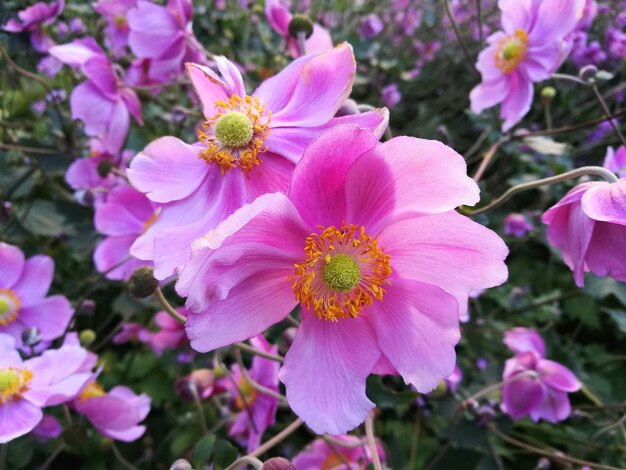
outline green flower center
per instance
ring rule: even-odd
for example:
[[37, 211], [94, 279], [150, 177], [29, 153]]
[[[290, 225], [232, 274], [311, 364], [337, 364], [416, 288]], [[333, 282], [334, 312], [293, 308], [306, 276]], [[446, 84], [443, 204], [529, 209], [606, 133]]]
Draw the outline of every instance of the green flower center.
[[353, 258], [344, 254], [338, 254], [331, 257], [328, 261], [323, 271], [323, 279], [325, 284], [331, 289], [336, 292], [348, 292], [355, 288], [361, 279], [361, 271], [359, 266]]
[[215, 136], [222, 145], [237, 148], [246, 146], [253, 139], [253, 125], [249, 117], [243, 113], [238, 111], [230, 111], [219, 118], [215, 123]]
[[20, 378], [17, 373], [11, 370], [0, 370], [0, 392], [4, 392], [14, 388], [19, 384]]
[[11, 306], [8, 301], [4, 298], [0, 297], [0, 316], [4, 315], [10, 311]]
[[505, 60], [509, 61], [517, 58], [523, 53], [525, 49], [525, 45], [521, 43], [516, 39], [511, 39], [505, 46], [502, 51], [502, 55]]

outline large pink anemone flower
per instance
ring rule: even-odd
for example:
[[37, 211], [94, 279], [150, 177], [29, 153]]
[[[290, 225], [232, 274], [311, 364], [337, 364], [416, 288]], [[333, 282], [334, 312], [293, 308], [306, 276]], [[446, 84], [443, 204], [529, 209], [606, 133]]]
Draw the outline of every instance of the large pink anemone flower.
[[520, 121], [530, 110], [534, 94], [533, 83], [548, 79], [564, 61], [570, 49], [569, 43], [565, 39], [575, 28], [582, 16], [585, 0], [499, 0], [498, 4], [502, 14], [501, 21], [502, 31], [498, 31], [487, 38], [488, 47], [480, 53], [476, 66], [482, 76], [482, 83], [475, 87], [470, 94], [471, 108], [474, 113], [478, 113], [501, 102], [500, 115], [504, 120], [502, 130], [507, 131]]
[[192, 242], [217, 225], [241, 206], [266, 193], [287, 190], [292, 171], [308, 144], [330, 127], [344, 123], [355, 124], [373, 131], [379, 138], [387, 125], [388, 113], [386, 109], [335, 118], [335, 114], [350, 94], [356, 71], [356, 66], [351, 46], [343, 44], [328, 52], [295, 60], [280, 73], [264, 82], [250, 95], [246, 94], [241, 74], [234, 64], [220, 56], [216, 60], [220, 75], [204, 65], [188, 64], [188, 71], [203, 106], [205, 120], [197, 143], [189, 145], [174, 137], [163, 137], [153, 142], [131, 162], [128, 175], [132, 184], [155, 202], [163, 205], [157, 222], [132, 246], [131, 254], [140, 259], [154, 261], [155, 276], [162, 280], [173, 274], [175, 269], [188, 261]]
[[191, 312], [185, 328], [194, 350], [208, 351], [256, 336], [288, 315], [299, 303], [303, 319], [279, 374], [292, 409], [317, 433], [341, 434], [360, 424], [374, 405], [365, 395], [365, 380], [370, 373], [400, 375], [420, 392], [429, 392], [455, 370], [455, 346], [460, 337], [459, 316], [466, 317], [468, 296], [472, 291], [497, 285], [507, 280], [506, 245], [494, 232], [453, 211], [461, 204], [473, 205], [480, 199], [477, 184], [467, 176], [464, 158], [440, 142], [400, 136], [382, 144], [369, 131], [344, 124], [326, 132], [310, 145], [294, 172], [289, 192], [264, 195], [238, 211], [195, 243], [191, 259], [182, 271], [176, 289], [186, 298]]

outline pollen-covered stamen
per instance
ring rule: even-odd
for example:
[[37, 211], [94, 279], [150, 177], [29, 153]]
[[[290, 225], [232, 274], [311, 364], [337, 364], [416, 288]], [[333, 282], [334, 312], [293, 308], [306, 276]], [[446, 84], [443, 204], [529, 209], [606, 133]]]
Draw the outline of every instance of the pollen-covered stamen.
[[495, 59], [496, 65], [503, 73], [508, 74], [512, 73], [517, 68], [519, 63], [525, 58], [527, 49], [527, 43], [528, 39], [527, 34], [523, 29], [517, 29], [514, 35], [501, 39], [498, 44]]
[[245, 174], [262, 163], [260, 154], [267, 151], [265, 141], [270, 131], [269, 125], [270, 115], [257, 97], [232, 95], [227, 101], [216, 101], [215, 105], [220, 111], [204, 123], [198, 138], [208, 147], [198, 155], [208, 163], [219, 165], [222, 175], [238, 166]]
[[79, 402], [83, 402], [93, 398], [104, 396], [106, 393], [102, 386], [96, 382], [92, 382], [85, 387], [79, 395], [78, 398]]
[[22, 394], [28, 390], [28, 384], [33, 375], [30, 370], [10, 367], [0, 369], [0, 406], [11, 400], [21, 397]]
[[241, 377], [238, 384], [238, 393], [235, 399], [235, 405], [239, 410], [243, 410], [249, 407], [253, 404], [257, 397], [257, 390], [252, 386], [248, 380], [243, 377]]
[[311, 234], [306, 240], [305, 248], [306, 260], [295, 265], [295, 273], [288, 279], [294, 281], [292, 285], [297, 300], [306, 308], [311, 309], [321, 318], [337, 322], [338, 318], [356, 317], [364, 307], [372, 304], [374, 300], [382, 300], [385, 290], [383, 284], [390, 284], [388, 279], [391, 273], [390, 258], [378, 245], [378, 241], [365, 232], [364, 227], [344, 222], [340, 228], [333, 226], [325, 228], [318, 234]]
[[20, 309], [20, 301], [16, 294], [11, 289], [0, 289], [0, 326], [6, 326], [16, 320]]

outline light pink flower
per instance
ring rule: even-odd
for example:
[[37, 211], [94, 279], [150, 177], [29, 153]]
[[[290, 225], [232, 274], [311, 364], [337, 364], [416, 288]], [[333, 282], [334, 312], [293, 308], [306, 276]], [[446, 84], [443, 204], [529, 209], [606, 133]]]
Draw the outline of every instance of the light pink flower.
[[541, 357], [545, 357], [546, 351], [544, 341], [535, 329], [522, 327], [515, 327], [505, 332], [503, 342], [510, 350], [516, 353], [521, 353], [529, 351], [534, 351]]
[[565, 37], [575, 30], [576, 25], [581, 18], [585, 0], [499, 0], [498, 4], [502, 13], [501, 21], [502, 31], [498, 31], [487, 38], [488, 47], [480, 53], [476, 66], [482, 76], [482, 83], [475, 87], [470, 94], [472, 112], [478, 113], [501, 102], [500, 115], [504, 120], [502, 130], [507, 131], [520, 121], [530, 110], [534, 94], [533, 83], [548, 79], [557, 69], [566, 58], [570, 47]]
[[428, 392], [454, 371], [455, 346], [459, 339], [459, 317], [466, 317], [469, 292], [503, 283], [508, 273], [503, 262], [508, 250], [496, 233], [453, 211], [460, 204], [474, 205], [479, 199], [478, 187], [466, 174], [465, 163], [460, 155], [439, 142], [400, 136], [380, 145], [372, 132], [345, 124], [327, 131], [310, 145], [294, 171], [288, 196], [278, 193], [261, 196], [194, 243], [193, 256], [180, 275], [176, 290], [186, 298], [191, 312], [186, 327], [193, 349], [207, 352], [257, 335], [283, 319], [300, 303], [303, 319], [278, 377], [285, 385], [290, 407], [317, 433], [341, 434], [360, 424], [374, 405], [365, 395], [365, 380], [370, 373], [399, 374], [421, 392]]
[[[350, 435], [338, 435], [332, 437], [350, 446], [330, 445], [323, 439], [316, 439], [304, 450], [295, 456], [292, 461], [293, 464], [297, 470], [360, 470], [368, 468], [368, 464], [372, 463], [371, 451], [365, 439]], [[381, 463], [385, 463], [386, 457], [383, 447], [377, 439], [376, 444]]]
[[579, 287], [584, 286], [584, 272], [591, 272], [600, 277], [609, 277], [626, 283], [626, 260], [623, 255], [626, 251], [626, 178], [614, 183], [600, 182], [588, 182], [577, 185], [570, 191], [554, 206], [546, 211], [542, 218], [543, 223], [548, 224], [547, 235], [549, 243], [560, 249], [564, 261], [574, 274], [574, 280]]
[[[192, 242], [222, 221], [241, 206], [268, 192], [286, 191], [295, 163], [301, 158], [306, 146], [324, 131], [337, 124], [350, 123], [370, 129], [380, 136], [387, 125], [388, 113], [386, 109], [336, 118], [335, 114], [350, 94], [356, 68], [351, 46], [344, 44], [323, 54], [297, 59], [277, 75], [263, 82], [252, 95], [247, 96], [238, 68], [222, 56], [216, 59], [220, 75], [202, 65], [190, 64], [188, 70], [203, 106], [205, 119], [200, 136], [200, 142], [189, 145], [173, 137], [164, 137], [153, 142], [132, 161], [128, 173], [131, 183], [153, 201], [163, 205], [157, 222], [132, 246], [131, 254], [140, 259], [154, 261], [156, 279], [165, 279], [188, 261]], [[234, 125], [242, 135], [232, 134], [229, 126]]]

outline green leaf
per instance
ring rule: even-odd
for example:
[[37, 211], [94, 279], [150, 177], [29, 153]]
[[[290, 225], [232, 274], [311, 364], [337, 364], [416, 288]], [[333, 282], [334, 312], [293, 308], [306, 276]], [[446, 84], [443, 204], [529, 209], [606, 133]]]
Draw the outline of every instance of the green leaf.
[[216, 470], [224, 469], [234, 462], [237, 456], [238, 452], [236, 448], [229, 442], [220, 438], [215, 446], [214, 457], [213, 463]]
[[621, 332], [626, 333], [626, 311], [615, 309], [603, 308], [602, 311], [608, 314], [613, 320], [617, 325], [618, 328]]
[[216, 440], [215, 435], [210, 435], [204, 437], [197, 442], [193, 449], [192, 454], [192, 459], [195, 466], [199, 466], [203, 463], [208, 462], [212, 455], [214, 448]]
[[55, 237], [70, 231], [66, 222], [66, 218], [59, 210], [58, 206], [53, 202], [45, 200], [34, 200], [31, 206], [27, 205], [19, 207], [19, 217], [22, 218], [24, 227], [33, 234], [38, 235]]
[[622, 283], [610, 278], [599, 278], [595, 276], [587, 276], [585, 280], [586, 285], [584, 290], [592, 297], [599, 299], [602, 299], [610, 295], [614, 296], [626, 307], [626, 283]]

